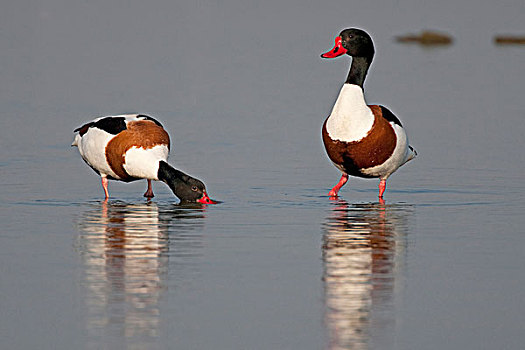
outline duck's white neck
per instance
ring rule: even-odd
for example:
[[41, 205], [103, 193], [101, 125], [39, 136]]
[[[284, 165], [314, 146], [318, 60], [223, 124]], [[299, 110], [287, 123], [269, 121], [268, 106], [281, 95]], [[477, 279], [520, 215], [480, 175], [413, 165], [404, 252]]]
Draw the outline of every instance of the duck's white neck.
[[352, 84], [344, 84], [336, 101], [326, 125], [327, 131], [332, 139], [350, 142], [357, 141], [366, 136], [373, 124], [374, 120], [374, 116], [371, 110], [367, 105], [365, 100], [363, 91], [360, 86]]
[[344, 113], [350, 111], [360, 110], [364, 109], [368, 109], [364, 96], [363, 90], [360, 86], [352, 84], [345, 83], [342, 87], [339, 95], [336, 101], [332, 111], [331, 115]]

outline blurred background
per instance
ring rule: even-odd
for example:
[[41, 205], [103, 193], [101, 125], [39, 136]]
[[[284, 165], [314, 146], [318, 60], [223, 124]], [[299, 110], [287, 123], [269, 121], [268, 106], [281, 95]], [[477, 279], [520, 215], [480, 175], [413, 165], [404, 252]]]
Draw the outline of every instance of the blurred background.
[[[2, 177], [0, 247], [0, 344], [7, 349], [135, 348], [230, 349], [368, 349], [519, 348], [523, 342], [523, 262], [524, 156], [524, 46], [495, 44], [495, 35], [525, 35], [525, 4], [522, 0], [482, 1], [261, 1], [108, 1], [22, 0], [2, 3], [0, 15], [0, 170]], [[401, 119], [419, 156], [390, 177], [384, 206], [377, 204], [377, 181], [351, 179], [335, 203], [324, 196], [339, 178], [339, 172], [327, 160], [319, 134], [348, 72], [349, 57], [323, 61], [318, 55], [332, 48], [334, 37], [347, 27], [364, 28], [373, 38], [377, 51], [364, 87], [368, 103], [385, 105]], [[142, 112], [160, 120], [172, 137], [171, 163], [205, 182], [212, 197], [225, 203], [203, 208], [179, 208], [168, 187], [156, 183], [153, 204], [141, 198], [146, 183], [109, 183], [113, 200], [104, 205], [100, 179], [84, 164], [71, 144], [74, 129], [97, 116]], [[451, 38], [451, 43], [434, 45], [398, 41], [399, 36], [418, 34], [430, 29]]]

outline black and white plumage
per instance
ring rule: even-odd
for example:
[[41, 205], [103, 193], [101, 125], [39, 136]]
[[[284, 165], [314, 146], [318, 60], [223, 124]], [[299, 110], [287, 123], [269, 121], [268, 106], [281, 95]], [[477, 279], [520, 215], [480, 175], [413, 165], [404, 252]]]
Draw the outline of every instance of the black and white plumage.
[[204, 183], [172, 167], [167, 163], [170, 147], [169, 135], [158, 121], [151, 117], [139, 114], [127, 114], [101, 117], [85, 124], [75, 130], [76, 134], [72, 146], [77, 146], [84, 161], [96, 172], [101, 176], [105, 197], [109, 199], [108, 184], [108, 179], [128, 182], [147, 178], [148, 188], [144, 197], [153, 197], [151, 181], [156, 180], [165, 182], [182, 202], [215, 203], [208, 197]]
[[352, 57], [352, 64], [346, 81], [341, 90], [330, 115], [325, 121], [322, 128], [322, 137], [328, 156], [334, 164], [342, 173], [341, 179], [328, 194], [332, 197], [337, 196], [340, 189], [348, 180], [349, 175], [368, 178], [380, 177], [379, 192], [379, 199], [383, 198], [387, 178], [401, 166], [415, 157], [417, 153], [409, 144], [405, 130], [397, 117], [384, 106], [374, 105], [367, 105], [363, 89], [364, 81], [375, 52], [371, 37], [365, 32], [359, 29], [352, 28], [343, 30], [336, 38], [335, 45], [333, 49], [320, 56], [324, 58], [334, 58], [346, 54]]

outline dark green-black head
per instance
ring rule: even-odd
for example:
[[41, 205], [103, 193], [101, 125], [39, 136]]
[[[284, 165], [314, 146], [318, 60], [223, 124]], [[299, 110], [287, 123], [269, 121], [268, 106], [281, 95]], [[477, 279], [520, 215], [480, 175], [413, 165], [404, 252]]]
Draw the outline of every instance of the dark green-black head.
[[347, 54], [354, 57], [363, 57], [372, 58], [375, 52], [373, 43], [370, 35], [361, 29], [354, 28], [350, 28], [342, 31], [335, 39], [335, 45], [333, 49], [321, 55], [324, 58], [333, 58], [338, 57], [344, 54]]
[[211, 200], [206, 192], [206, 188], [203, 182], [184, 173], [172, 167], [167, 163], [163, 161], [159, 162], [158, 178], [167, 184], [176, 196], [180, 199], [181, 203], [191, 203], [214, 204], [218, 202]]

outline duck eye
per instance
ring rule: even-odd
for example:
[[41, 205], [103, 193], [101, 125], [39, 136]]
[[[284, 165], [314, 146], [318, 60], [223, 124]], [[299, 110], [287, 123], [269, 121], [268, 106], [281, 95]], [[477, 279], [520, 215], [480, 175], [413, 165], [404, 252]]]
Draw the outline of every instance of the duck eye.
[[197, 186], [192, 186], [191, 190], [192, 188], [192, 191], [197, 191], [198, 190]]

